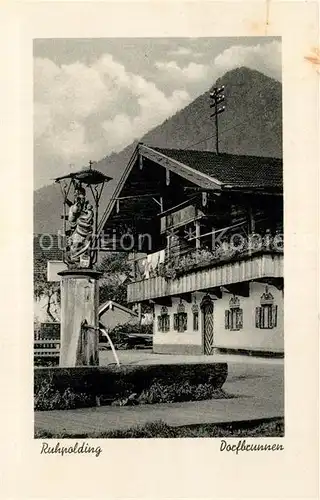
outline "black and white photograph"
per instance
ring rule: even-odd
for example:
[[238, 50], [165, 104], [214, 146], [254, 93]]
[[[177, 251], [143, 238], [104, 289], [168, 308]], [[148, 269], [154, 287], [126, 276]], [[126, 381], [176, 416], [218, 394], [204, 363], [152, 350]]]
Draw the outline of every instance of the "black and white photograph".
[[[282, 42], [280, 37], [248, 37], [160, 38], [39, 38], [33, 40], [34, 172], [33, 295], [34, 316], [33, 349], [34, 375], [34, 438], [220, 438], [221, 452], [232, 446], [224, 438], [240, 438], [240, 448], [282, 446], [245, 439], [285, 436], [284, 391], [284, 272], [282, 90]], [[46, 440], [43, 452], [50, 453], [50, 446]]]
[[1, 78], [2, 200], [1, 372], [1, 452], [0, 497], [6, 499], [250, 499], [319, 498], [319, 303], [319, 83], [320, 65], [318, 10], [316, 2], [204, 0], [112, 0], [76, 2], [32, 2], [4, 2], [1, 12], [3, 74]]

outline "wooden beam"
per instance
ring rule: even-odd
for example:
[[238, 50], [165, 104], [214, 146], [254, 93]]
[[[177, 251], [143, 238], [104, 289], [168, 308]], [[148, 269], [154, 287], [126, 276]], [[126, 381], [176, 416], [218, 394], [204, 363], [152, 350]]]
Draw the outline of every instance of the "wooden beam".
[[222, 292], [220, 287], [216, 287], [212, 288], [209, 288], [198, 290], [204, 293], [206, 293], [214, 295], [218, 298], [222, 298]]
[[249, 297], [250, 293], [249, 282], [240, 282], [242, 283], [237, 283], [226, 285], [224, 285], [224, 288], [230, 293], [244, 297]]
[[153, 301], [153, 303], [163, 306], [171, 307], [172, 305], [172, 300], [171, 296], [166, 296], [164, 297], [154, 298]]
[[271, 278], [263, 278], [255, 280], [255, 281], [267, 284], [273, 286], [279, 290], [282, 291], [284, 290], [284, 282], [283, 278], [275, 278], [269, 277]]
[[142, 155], [146, 158], [162, 166], [197, 185], [201, 186], [204, 189], [210, 189], [214, 188], [220, 190], [222, 184], [208, 175], [195, 170], [191, 167], [176, 160], [159, 152], [152, 149], [153, 148], [143, 145], [139, 147]]
[[176, 297], [184, 300], [189, 303], [192, 303], [192, 294], [191, 292], [187, 292], [187, 293], [177, 295]]

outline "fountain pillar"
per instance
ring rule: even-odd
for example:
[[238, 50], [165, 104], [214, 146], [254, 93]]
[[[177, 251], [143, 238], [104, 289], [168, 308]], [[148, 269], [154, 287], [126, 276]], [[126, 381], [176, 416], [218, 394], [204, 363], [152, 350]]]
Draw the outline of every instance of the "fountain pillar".
[[91, 269], [78, 268], [61, 271], [59, 274], [61, 277], [61, 326], [60, 361], [59, 366], [64, 367], [87, 366], [99, 366], [98, 346], [99, 342], [99, 320], [98, 316], [99, 296], [99, 290], [98, 281], [101, 273]]

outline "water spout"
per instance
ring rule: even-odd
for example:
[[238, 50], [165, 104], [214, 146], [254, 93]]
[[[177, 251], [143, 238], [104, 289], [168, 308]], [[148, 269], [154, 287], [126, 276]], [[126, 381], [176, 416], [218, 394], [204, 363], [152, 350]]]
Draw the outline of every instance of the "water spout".
[[109, 343], [114, 357], [116, 362], [117, 366], [120, 366], [120, 362], [118, 357], [113, 343], [109, 335], [104, 326], [100, 323], [99, 324], [99, 329], [102, 334], [107, 337]]

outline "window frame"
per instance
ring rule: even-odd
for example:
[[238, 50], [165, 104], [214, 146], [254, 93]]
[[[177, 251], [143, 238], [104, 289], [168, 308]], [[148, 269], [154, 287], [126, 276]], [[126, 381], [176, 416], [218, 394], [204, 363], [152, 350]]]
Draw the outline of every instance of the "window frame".
[[239, 307], [235, 308], [232, 308], [225, 310], [225, 329], [227, 329], [231, 331], [238, 331], [242, 329], [243, 329], [243, 309]]
[[158, 320], [158, 331], [162, 333], [166, 333], [170, 331], [170, 316], [168, 313], [168, 309], [162, 306], [161, 311], [157, 318]]
[[225, 309], [225, 329], [232, 331], [238, 331], [243, 329], [243, 310], [240, 306], [240, 298], [233, 294], [229, 301], [229, 309]]
[[174, 330], [180, 333], [182, 333], [186, 331], [187, 330], [188, 320], [188, 314], [185, 312], [176, 312], [178, 313], [174, 313]]
[[278, 321], [278, 306], [273, 304], [262, 304], [256, 308], [256, 328], [263, 329], [272, 329], [277, 327]]
[[256, 307], [255, 320], [256, 328], [263, 329], [272, 329], [277, 327], [278, 323], [278, 305], [274, 304], [274, 297], [270, 291], [268, 285], [265, 288], [265, 292], [261, 295], [260, 300], [260, 306]]

